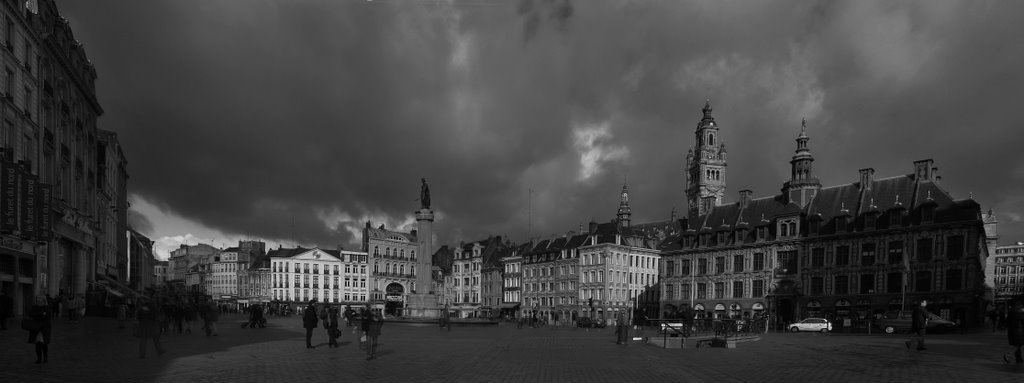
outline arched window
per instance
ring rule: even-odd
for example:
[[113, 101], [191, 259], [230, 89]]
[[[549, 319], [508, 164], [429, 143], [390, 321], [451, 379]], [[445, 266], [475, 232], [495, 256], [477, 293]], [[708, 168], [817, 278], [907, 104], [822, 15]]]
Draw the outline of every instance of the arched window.
[[790, 235], [796, 236], [798, 234], [797, 231], [795, 222], [791, 222], [790, 221], [789, 226]]
[[391, 255], [391, 250], [390, 248], [386, 248], [385, 255], [386, 256], [390, 257]]
[[379, 263], [374, 263], [374, 267], [373, 269], [374, 273], [379, 273]]
[[400, 255], [401, 257], [405, 257], [405, 252], [403, 248], [401, 251], [400, 249]]
[[709, 145], [715, 145], [715, 137], [713, 133], [711, 134], [709, 134]]
[[410, 274], [415, 274], [415, 265], [410, 265]]
[[380, 255], [379, 252], [379, 248], [380, 247], [376, 246], [374, 248], [374, 256], [378, 256]]
[[403, 264], [404, 265], [400, 265], [400, 274], [405, 274], [405, 265]]
[[410, 258], [415, 258], [415, 250], [410, 250]]

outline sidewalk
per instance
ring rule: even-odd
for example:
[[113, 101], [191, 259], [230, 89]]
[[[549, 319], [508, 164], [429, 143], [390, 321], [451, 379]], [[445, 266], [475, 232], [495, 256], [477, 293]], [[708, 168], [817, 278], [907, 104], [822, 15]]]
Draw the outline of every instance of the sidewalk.
[[[1003, 333], [944, 334], [929, 336], [925, 352], [908, 351], [903, 347], [904, 335], [839, 336], [814, 333], [768, 333], [756, 342], [743, 343], [735, 349], [663, 349], [641, 344], [615, 345], [614, 332], [564, 328], [525, 328], [518, 331], [514, 325], [455, 327], [449, 333], [434, 326], [387, 324], [383, 327], [377, 359], [368, 362], [349, 329], [343, 329], [340, 348], [326, 348], [326, 331], [320, 327], [314, 333], [315, 349], [306, 349], [299, 317], [270, 317], [267, 329], [240, 329], [244, 316], [228, 314], [220, 322], [220, 336], [208, 338], [197, 331], [190, 335], [173, 334], [162, 338], [169, 353], [158, 357], [150, 344], [146, 360], [137, 358], [137, 339], [130, 336], [129, 329], [118, 330], [113, 319], [88, 317], [75, 326], [62, 320], [56, 322], [49, 363], [37, 366], [23, 330], [0, 331], [0, 382], [272, 382], [357, 380], [375, 382], [647, 382], [830, 381], [913, 382], [956, 381], [1013, 382], [1024, 380], [1024, 366], [1003, 364], [1001, 354], [1009, 350]], [[647, 331], [644, 336], [655, 336], [654, 331]]]

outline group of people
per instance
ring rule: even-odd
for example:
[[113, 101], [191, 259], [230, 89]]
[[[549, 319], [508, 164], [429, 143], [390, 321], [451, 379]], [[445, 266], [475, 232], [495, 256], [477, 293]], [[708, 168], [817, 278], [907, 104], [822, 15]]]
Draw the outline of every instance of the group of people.
[[[306, 349], [316, 348], [312, 343], [313, 331], [321, 324], [327, 331], [329, 347], [335, 348], [339, 347], [338, 339], [341, 335], [340, 322], [343, 317], [347, 327], [352, 326], [356, 316], [355, 310], [346, 306], [344, 310], [339, 310], [338, 306], [325, 304], [319, 312], [316, 307], [317, 299], [312, 299], [303, 311], [303, 326], [306, 331]], [[374, 359], [377, 349], [377, 343], [383, 323], [383, 318], [380, 312], [373, 310], [368, 303], [358, 315], [359, 323], [354, 332], [354, 336], [359, 336], [359, 346], [367, 351], [367, 360]]]
[[48, 294], [44, 297], [49, 308], [49, 312], [52, 318], [58, 318], [62, 313], [65, 314], [69, 321], [76, 324], [85, 314], [86, 303], [84, 296], [80, 294], [66, 296], [62, 290], [56, 297], [52, 297]]
[[139, 358], [145, 358], [148, 343], [152, 341], [158, 354], [161, 355], [167, 351], [160, 342], [160, 336], [168, 334], [191, 334], [193, 325], [196, 320], [202, 320], [202, 329], [207, 337], [219, 336], [217, 324], [219, 320], [221, 310], [214, 302], [196, 301], [189, 299], [154, 296], [140, 303], [136, 311], [137, 326], [134, 334], [139, 340]]

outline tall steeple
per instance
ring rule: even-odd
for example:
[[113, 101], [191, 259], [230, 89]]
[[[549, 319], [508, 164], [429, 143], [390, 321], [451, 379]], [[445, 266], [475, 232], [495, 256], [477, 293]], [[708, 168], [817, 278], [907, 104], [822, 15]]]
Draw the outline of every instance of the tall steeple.
[[618, 224], [623, 228], [631, 226], [631, 209], [629, 203], [629, 197], [627, 187], [625, 183], [624, 183], [621, 194], [620, 200], [620, 204], [616, 215]]
[[812, 168], [812, 163], [814, 159], [810, 152], [807, 143], [809, 138], [806, 133], [806, 119], [801, 121], [801, 131], [798, 137], [796, 138], [797, 146], [795, 153], [791, 161], [791, 179], [783, 185], [783, 193], [787, 196], [788, 201], [796, 203], [802, 208], [806, 206], [813, 198], [821, 187], [819, 180], [813, 175]]
[[719, 127], [712, 115], [713, 110], [709, 99], [702, 110], [703, 116], [697, 126], [695, 133], [696, 145], [691, 154], [687, 153], [686, 176], [686, 191], [689, 213], [703, 215], [709, 213], [713, 207], [719, 205], [723, 202], [726, 186], [724, 179], [726, 163], [726, 152], [722, 141], [719, 135]]

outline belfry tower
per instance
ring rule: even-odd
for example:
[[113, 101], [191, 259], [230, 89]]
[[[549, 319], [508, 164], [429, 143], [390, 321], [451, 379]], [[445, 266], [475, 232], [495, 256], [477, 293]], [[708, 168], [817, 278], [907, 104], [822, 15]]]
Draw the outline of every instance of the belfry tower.
[[720, 140], [719, 128], [712, 114], [712, 108], [708, 99], [705, 106], [702, 110], [704, 116], [698, 124], [695, 133], [697, 147], [689, 149], [687, 156], [686, 191], [689, 213], [693, 215], [704, 215], [711, 211], [713, 207], [722, 204], [725, 193], [726, 185], [724, 179], [726, 164], [726, 151], [724, 143]]
[[617, 224], [621, 227], [625, 228], [631, 226], [631, 210], [629, 202], [629, 196], [626, 184], [624, 184], [622, 189], [620, 203], [616, 216], [617, 220]]
[[821, 188], [819, 180], [813, 175], [812, 168], [812, 163], [814, 159], [807, 144], [809, 138], [806, 134], [806, 120], [801, 121], [801, 131], [796, 140], [797, 144], [797, 148], [791, 162], [791, 179], [783, 185], [782, 190], [789, 202], [793, 202], [803, 208], [813, 199]]

